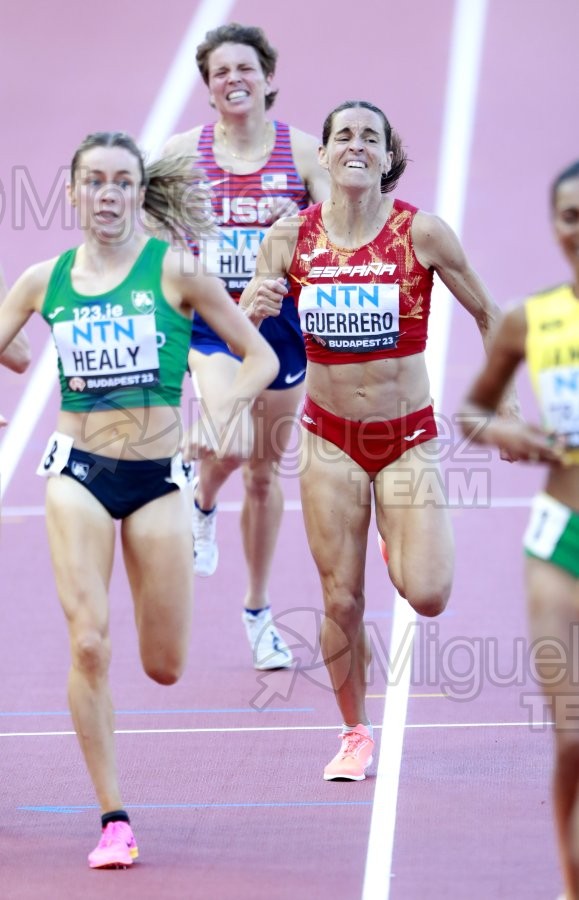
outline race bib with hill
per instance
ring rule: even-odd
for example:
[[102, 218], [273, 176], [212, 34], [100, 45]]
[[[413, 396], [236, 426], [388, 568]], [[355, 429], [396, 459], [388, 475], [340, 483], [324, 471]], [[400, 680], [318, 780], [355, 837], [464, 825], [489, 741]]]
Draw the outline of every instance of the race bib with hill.
[[200, 249], [204, 270], [208, 274], [215, 275], [224, 281], [227, 290], [231, 293], [240, 293], [247, 285], [255, 273], [257, 255], [260, 244], [265, 234], [264, 230], [258, 227], [225, 227], [220, 229], [218, 237], [211, 237], [204, 241]]

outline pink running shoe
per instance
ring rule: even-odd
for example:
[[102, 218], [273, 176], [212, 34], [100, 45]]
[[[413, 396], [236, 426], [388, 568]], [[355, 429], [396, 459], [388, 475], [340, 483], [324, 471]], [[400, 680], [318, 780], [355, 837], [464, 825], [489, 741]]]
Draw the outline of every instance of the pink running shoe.
[[108, 823], [102, 832], [101, 838], [97, 846], [88, 856], [88, 860], [90, 868], [124, 868], [132, 865], [134, 860], [138, 858], [138, 848], [132, 831], [128, 823], [121, 821], [114, 821]]
[[324, 769], [324, 780], [337, 780], [360, 781], [365, 779], [365, 771], [372, 762], [372, 757], [374, 742], [370, 736], [370, 731], [364, 724], [358, 724], [353, 730], [340, 735], [342, 743], [338, 753]]

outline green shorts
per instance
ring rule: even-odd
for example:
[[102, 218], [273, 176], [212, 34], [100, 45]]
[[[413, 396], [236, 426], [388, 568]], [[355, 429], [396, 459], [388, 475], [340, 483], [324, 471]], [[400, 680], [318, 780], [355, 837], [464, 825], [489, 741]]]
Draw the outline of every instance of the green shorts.
[[532, 506], [531, 517], [523, 539], [523, 544], [526, 555], [549, 562], [562, 568], [576, 578], [579, 578], [579, 514], [546, 493], [542, 492], [535, 497]]

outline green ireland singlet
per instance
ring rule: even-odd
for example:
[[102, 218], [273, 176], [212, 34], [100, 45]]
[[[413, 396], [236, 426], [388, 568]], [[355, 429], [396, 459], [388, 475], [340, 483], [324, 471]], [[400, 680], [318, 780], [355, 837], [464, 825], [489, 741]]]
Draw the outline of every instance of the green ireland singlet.
[[169, 244], [150, 237], [123, 283], [100, 295], [83, 295], [76, 292], [71, 282], [71, 269], [75, 262], [76, 247], [59, 256], [51, 276], [41, 314], [51, 328], [57, 351], [61, 393], [61, 409], [76, 412], [156, 406], [179, 406], [190, 340], [191, 321], [171, 307], [162, 293], [161, 282], [163, 260]]

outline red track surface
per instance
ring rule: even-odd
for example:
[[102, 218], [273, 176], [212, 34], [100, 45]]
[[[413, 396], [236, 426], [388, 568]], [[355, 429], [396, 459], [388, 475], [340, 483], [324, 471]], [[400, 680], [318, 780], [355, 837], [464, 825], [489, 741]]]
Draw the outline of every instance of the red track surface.
[[[322, 669], [260, 677], [252, 670], [239, 617], [243, 568], [237, 514], [223, 509], [219, 525], [222, 561], [214, 578], [198, 583], [190, 664], [181, 684], [166, 690], [147, 682], [139, 667], [128, 591], [120, 566], [113, 579], [113, 691], [118, 711], [118, 751], [125, 798], [139, 839], [142, 860], [130, 872], [89, 872], [84, 860], [99, 831], [94, 799], [66, 713], [67, 638], [50, 571], [43, 517], [29, 508], [42, 506], [44, 485], [33, 473], [58, 408], [55, 393], [39, 420], [4, 499], [1, 544], [0, 665], [3, 679], [0, 701], [0, 897], [4, 900], [52, 900], [117, 896], [150, 900], [172, 898], [353, 900], [361, 896], [374, 784], [325, 784], [320, 771], [335, 750], [338, 715]], [[530, 731], [521, 697], [536, 690], [523, 664], [518, 682], [498, 687], [477, 665], [469, 701], [457, 702], [440, 696], [444, 672], [415, 664], [401, 774], [391, 888], [393, 900], [476, 900], [556, 897], [559, 881], [552, 836], [549, 789], [550, 735]], [[63, 228], [64, 202], [42, 227], [24, 207], [17, 179], [33, 185], [44, 204], [78, 143], [89, 130], [121, 128], [138, 136], [196, 5], [179, 0], [166, 5], [102, 1], [90, 13], [65, 0], [45, 6], [24, 0], [3, 10], [0, 96], [3, 118], [0, 173], [6, 199], [0, 228], [0, 258], [10, 283], [31, 262], [54, 255], [77, 241], [77, 233]], [[553, 174], [577, 157], [576, 60], [579, 8], [574, 0], [490, 0], [463, 235], [470, 256], [500, 304], [567, 277], [548, 232], [547, 186]], [[404, 138], [412, 161], [398, 193], [427, 210], [434, 206], [453, 5], [452, 0], [344, 3], [298, 0], [286, 9], [257, 0], [239, 0], [230, 18], [262, 25], [280, 52], [276, 116], [316, 134], [328, 110], [343, 100], [362, 96], [382, 106]], [[448, 647], [489, 647], [496, 638], [502, 673], [513, 667], [515, 641], [526, 637], [520, 541], [527, 513], [523, 506], [454, 511], [458, 567], [450, 609], [432, 634], [421, 629], [419, 639], [439, 663]], [[298, 634], [303, 658], [311, 658], [321, 597], [298, 511], [287, 511], [271, 590], [276, 612]], [[442, 411], [452, 417], [483, 353], [474, 327], [458, 307], [453, 321]], [[368, 618], [387, 647], [393, 593], [377, 550], [369, 546], [367, 577]], [[478, 467], [489, 470], [491, 499], [531, 497], [541, 475], [523, 468], [483, 460]], [[27, 380], [1, 371], [0, 411], [11, 417]], [[202, 85], [191, 96], [179, 128], [211, 117]], [[29, 327], [38, 354], [48, 335], [40, 320]], [[231, 479], [223, 501], [240, 501], [239, 479]], [[296, 478], [289, 474], [284, 487], [288, 502], [298, 499]], [[375, 722], [381, 722], [383, 698], [369, 700]], [[370, 694], [384, 695], [384, 679], [378, 672]], [[457, 654], [455, 686], [469, 659]]]

